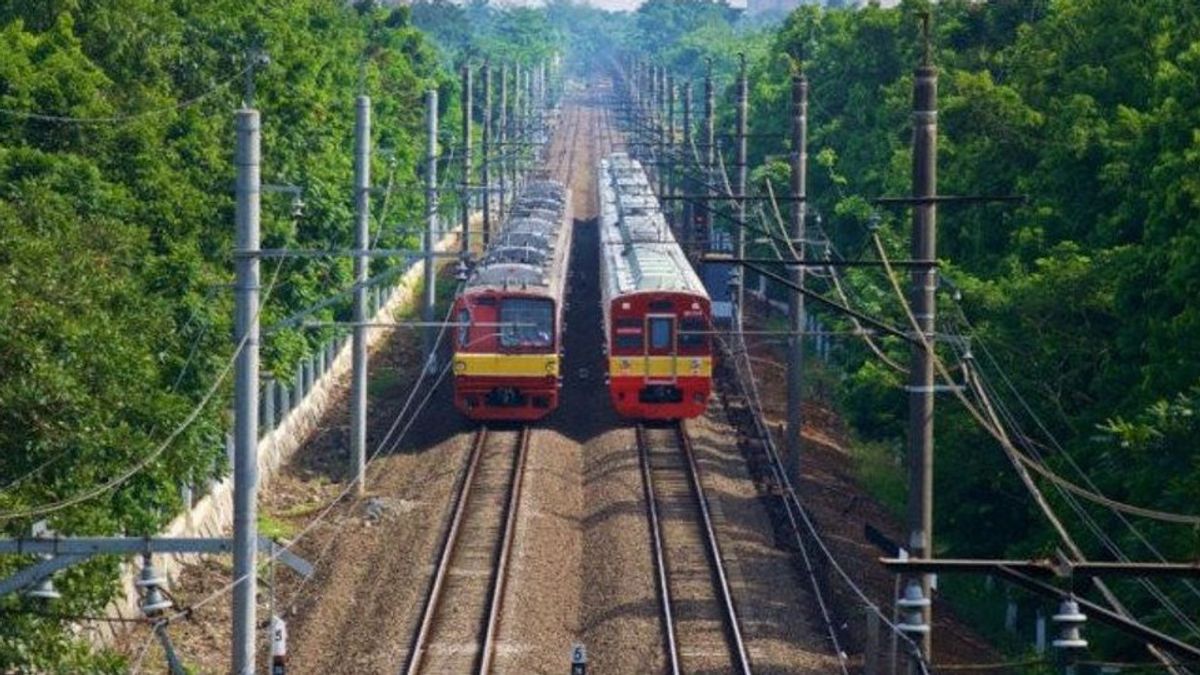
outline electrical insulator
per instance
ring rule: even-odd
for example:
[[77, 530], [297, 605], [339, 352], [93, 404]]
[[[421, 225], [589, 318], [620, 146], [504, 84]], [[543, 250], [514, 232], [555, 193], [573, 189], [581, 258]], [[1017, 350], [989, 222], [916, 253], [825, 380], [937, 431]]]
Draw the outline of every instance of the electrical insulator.
[[931, 604], [929, 599], [925, 597], [920, 582], [913, 580], [906, 586], [903, 597], [899, 598], [896, 604], [904, 614], [904, 619], [895, 627], [906, 634], [918, 635], [928, 633], [931, 628], [924, 622], [924, 610]]
[[143, 563], [139, 579], [134, 584], [143, 590], [143, 596], [140, 608], [146, 617], [154, 617], [159, 615], [162, 611], [171, 607], [173, 603], [164, 597], [160, 588], [165, 585], [165, 579], [159, 576], [159, 571], [154, 567], [150, 554], [144, 554]]
[[1068, 598], [1061, 602], [1058, 613], [1052, 616], [1052, 621], [1060, 626], [1060, 637], [1052, 642], [1053, 647], [1061, 649], [1085, 649], [1089, 643], [1081, 637], [1082, 624], [1086, 622], [1087, 618], [1080, 610], [1078, 604], [1074, 598]]
[[[42, 600], [52, 600], [60, 598], [61, 594], [55, 588], [51, 577], [48, 576], [42, 579], [25, 594], [27, 597], [36, 598]], [[47, 521], [43, 520], [33, 523], [32, 530], [33, 536], [37, 538], [52, 536], [52, 533], [48, 526]], [[50, 560], [53, 556], [45, 555], [38, 556], [43, 560]]]
[[52, 600], [60, 598], [61, 594], [57, 591], [50, 577], [46, 577], [38, 582], [33, 588], [26, 592], [26, 597], [36, 598], [42, 600]]

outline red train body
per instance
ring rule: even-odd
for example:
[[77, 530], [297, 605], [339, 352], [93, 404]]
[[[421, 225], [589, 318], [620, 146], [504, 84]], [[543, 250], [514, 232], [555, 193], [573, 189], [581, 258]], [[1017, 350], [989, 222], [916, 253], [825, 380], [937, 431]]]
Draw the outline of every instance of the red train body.
[[671, 234], [640, 164], [622, 154], [615, 154], [601, 161], [599, 176], [603, 318], [608, 360], [608, 379], [612, 403], [620, 416], [639, 419], [678, 419], [698, 416], [705, 410], [712, 388], [711, 303], [702, 283]]
[[541, 181], [530, 184], [514, 203], [509, 216], [469, 279], [454, 305], [453, 360], [455, 406], [472, 420], [532, 421], [545, 416], [557, 407], [559, 400], [563, 300], [572, 231], [569, 192], [556, 182]]

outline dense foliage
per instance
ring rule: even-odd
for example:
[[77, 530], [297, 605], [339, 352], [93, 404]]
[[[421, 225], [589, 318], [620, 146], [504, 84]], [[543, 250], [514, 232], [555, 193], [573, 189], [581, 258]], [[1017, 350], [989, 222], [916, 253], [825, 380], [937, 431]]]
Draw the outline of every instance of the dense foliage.
[[[1200, 376], [1200, 181], [1200, 9], [1187, 1], [1039, 0], [993, 3], [947, 0], [933, 6], [932, 56], [940, 71], [940, 193], [962, 195], [1025, 195], [1026, 202], [943, 207], [939, 214], [939, 257], [945, 262], [940, 331], [970, 336], [978, 367], [999, 394], [1002, 404], [1058, 472], [1119, 501], [1192, 514], [1200, 464], [1196, 461], [1194, 407]], [[733, 52], [751, 56], [751, 164], [756, 187], [769, 178], [778, 192], [786, 189], [785, 136], [792, 59], [801, 58], [811, 84], [809, 199], [836, 247], [845, 257], [872, 256], [867, 241], [874, 222], [893, 257], [908, 258], [908, 212], [877, 209], [871, 198], [909, 193], [912, 71], [923, 53], [919, 14], [932, 8], [922, 0], [907, 0], [891, 10], [869, 4], [854, 11], [801, 7], [771, 32], [751, 32], [735, 46], [714, 37], [747, 32], [740, 19], [719, 3], [648, 2], [629, 19], [624, 48], [696, 79], [706, 57], [714, 57], [722, 86], [729, 86]], [[940, 556], [1049, 555], [1058, 543], [998, 447], [949, 395], [939, 398], [936, 540]], [[901, 375], [888, 369], [857, 343], [846, 341], [839, 352], [845, 376], [841, 403], [859, 433], [872, 447], [891, 446], [897, 471], [902, 464], [907, 411]], [[1089, 556], [1112, 558], [1100, 532], [1135, 559], [1152, 559], [1148, 544], [1175, 561], [1196, 558], [1200, 544], [1193, 529], [1134, 518], [1135, 532], [1104, 507], [1081, 505], [1096, 524], [1090, 528], [1064, 497], [1045, 482], [1040, 484]], [[889, 285], [877, 270], [846, 273], [855, 305], [900, 327], [909, 325]], [[1180, 626], [1138, 587], [1117, 586], [1135, 613], [1176, 634]], [[1183, 607], [1195, 607], [1196, 595], [1176, 582], [1164, 583]], [[883, 340], [897, 362], [907, 361], [907, 346]], [[732, 128], [727, 103], [721, 129]], [[945, 343], [943, 357], [954, 363], [954, 351]]]
[[[980, 366], [1053, 467], [1078, 483], [1089, 478], [1105, 496], [1169, 511], [1195, 513], [1194, 492], [1200, 473], [1190, 427], [1200, 368], [1197, 322], [1200, 318], [1200, 217], [1200, 94], [1197, 90], [1200, 16], [1193, 2], [1025, 1], [1006, 3], [940, 2], [934, 14], [934, 58], [941, 74], [939, 188], [943, 194], [1027, 195], [1025, 203], [942, 208], [939, 217], [939, 257], [947, 263], [944, 275], [962, 295], [942, 292], [943, 332], [971, 334]], [[776, 36], [772, 52], [803, 54], [813, 90], [811, 194], [834, 240], [846, 255], [857, 255], [873, 215], [882, 216], [884, 236], [896, 257], [905, 257], [909, 246], [905, 212], [875, 214], [867, 199], [909, 192], [911, 71], [920, 58], [919, 2], [905, 2], [896, 10], [824, 11], [808, 8], [793, 13]], [[946, 395], [938, 421], [937, 537], [939, 554], [997, 556], [1048, 553], [1058, 544], [996, 445]], [[871, 439], [903, 439], [905, 407], [900, 377], [851, 349], [845, 402], [857, 428]], [[1170, 559], [1194, 559], [1200, 550], [1194, 530], [1135, 519], [1136, 533], [1103, 507], [1082, 507], [1135, 560], [1152, 558], [1142, 534]], [[759, 63], [754, 76], [757, 131], [783, 131], [788, 66], [776, 58]], [[907, 326], [880, 274], [857, 271], [851, 280], [866, 308]], [[1109, 559], [1113, 554], [1048, 483], [1041, 484], [1089, 555]], [[1131, 608], [1177, 634], [1179, 627], [1139, 590], [1125, 587]], [[1184, 607], [1195, 606], [1195, 595], [1170, 581]], [[759, 142], [759, 158], [778, 150]], [[901, 361], [907, 349], [893, 344]]]
[[[68, 533], [152, 533], [179, 509], [178, 484], [222, 473], [227, 388], [161, 456], [152, 451], [201, 398], [231, 354], [232, 109], [240, 103], [248, 52], [258, 48], [271, 59], [254, 73], [257, 106], [264, 112], [264, 180], [303, 187], [306, 212], [294, 220], [285, 196], [264, 197], [264, 245], [312, 248], [349, 240], [353, 96], [363, 90], [375, 97], [376, 174], [402, 185], [417, 180], [423, 90], [440, 84], [443, 116], [457, 118], [454, 69], [465, 60], [531, 64], [561, 58], [579, 75], [629, 54], [651, 58], [695, 82], [711, 60], [719, 87], [720, 129], [731, 129], [730, 87], [740, 51], [750, 62], [753, 179], [785, 188], [781, 152], [792, 58], [801, 59], [812, 84], [810, 196], [831, 239], [845, 256], [860, 256], [873, 220], [893, 255], [907, 257], [907, 213], [874, 211], [869, 199], [908, 192], [912, 70], [922, 51], [917, 14], [930, 8], [921, 0], [846, 11], [803, 6], [778, 26], [754, 22], [722, 2], [650, 0], [633, 13], [605, 13], [569, 0], [553, 0], [540, 10], [427, 0], [394, 11], [330, 0], [282, 0], [265, 7], [233, 1], [53, 0], [38, 3], [0, 2], [0, 440], [0, 514], [70, 499], [152, 456], [146, 467], [112, 490], [49, 515], [51, 527]], [[1027, 195], [1027, 202], [941, 208], [939, 251], [947, 284], [941, 297], [943, 332], [970, 333], [980, 368], [1056, 469], [1112, 497], [1168, 511], [1193, 512], [1200, 474], [1195, 449], [1200, 379], [1200, 11], [1192, 0], [1018, 0], [988, 3], [943, 0], [934, 11], [933, 56], [940, 70], [941, 193]], [[939, 402], [936, 536], [940, 555], [1020, 556], [1052, 552], [1055, 540], [997, 447], [949, 397]], [[901, 458], [906, 410], [901, 378], [849, 340], [841, 346], [842, 405], [861, 437]], [[0, 598], [0, 669], [114, 670], [120, 665], [70, 642], [59, 621], [30, 614], [28, 600]], [[1097, 528], [1086, 530], [1063, 497], [1044, 486], [1089, 555], [1110, 557], [1096, 532], [1107, 534], [1134, 559], [1149, 559], [1147, 541], [1171, 559], [1195, 559], [1200, 543], [1191, 529], [1136, 520], [1136, 533], [1103, 508], [1083, 506]], [[287, 263], [264, 311], [268, 325], [349, 284], [349, 261]], [[114, 560], [98, 560], [58, 577], [61, 613], [95, 612], [111, 596]], [[846, 276], [856, 306], [900, 326], [906, 321], [879, 272], [858, 270]], [[282, 375], [322, 335], [283, 330], [265, 343], [266, 365]], [[375, 215], [383, 246], [411, 244], [391, 227], [416, 214], [420, 196], [401, 189]], [[1135, 613], [1177, 634], [1177, 625], [1138, 588], [1118, 587]], [[8, 535], [26, 532], [33, 518], [2, 522]], [[1169, 592], [1194, 608], [1193, 593], [1171, 582]], [[901, 363], [907, 347], [883, 341]], [[336, 305], [315, 318], [344, 316]], [[18, 562], [0, 558], [0, 574]]]
[[[179, 511], [179, 485], [224, 473], [223, 431], [227, 428], [228, 385], [221, 388], [199, 418], [158, 456], [152, 453], [210, 388], [231, 354], [233, 110], [241, 103], [248, 51], [257, 49], [271, 60], [255, 71], [256, 105], [263, 114], [263, 182], [301, 186], [306, 209], [293, 219], [287, 196], [264, 195], [264, 246], [318, 248], [350, 242], [353, 99], [360, 91], [374, 96], [375, 144], [392, 152], [377, 159], [375, 175], [401, 183], [416, 180], [424, 90], [440, 78], [436, 55], [409, 22], [408, 9], [385, 10], [330, 0], [289, 0], [273, 3], [62, 0], [0, 3], [0, 177], [0, 502], [5, 514], [70, 500], [148, 460], [144, 469], [96, 497], [47, 514], [51, 528], [71, 534], [153, 533]], [[0, 600], [0, 669], [91, 671], [116, 665], [70, 645], [57, 620], [30, 615], [30, 601], [9, 595]], [[287, 263], [262, 316], [266, 326], [351, 283], [349, 260]], [[54, 614], [97, 613], [113, 592], [115, 560], [98, 560], [55, 577], [63, 598], [50, 607]], [[286, 331], [271, 335], [264, 345], [265, 366], [283, 375], [321, 335]], [[417, 213], [420, 199], [397, 194], [385, 214], [377, 208], [383, 246], [405, 245], [394, 225]], [[32, 518], [5, 519], [6, 534], [28, 533]], [[0, 573], [9, 573], [22, 560], [0, 558]], [[316, 318], [344, 317], [345, 308], [334, 306]], [[264, 281], [274, 278], [275, 264], [263, 265]]]

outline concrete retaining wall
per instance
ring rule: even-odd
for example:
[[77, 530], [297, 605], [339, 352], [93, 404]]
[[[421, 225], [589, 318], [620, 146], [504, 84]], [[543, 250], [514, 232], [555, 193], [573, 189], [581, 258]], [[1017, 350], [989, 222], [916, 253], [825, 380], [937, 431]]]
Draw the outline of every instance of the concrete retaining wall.
[[[326, 346], [300, 364], [287, 395], [290, 409], [280, 415], [281, 407], [275, 407], [276, 424], [261, 423], [260, 427], [265, 433], [259, 443], [258, 465], [260, 490], [265, 489], [277, 472], [307, 440], [335, 399], [337, 391], [345, 386], [351, 371], [351, 342], [342, 338]], [[233, 524], [232, 475], [208, 485], [207, 493], [176, 518], [160, 534], [165, 537], [227, 537]], [[395, 314], [417, 307], [421, 300], [418, 293], [423, 281], [424, 263], [418, 260], [402, 275], [394, 286], [370, 295], [374, 322], [392, 321]], [[140, 618], [139, 597], [134, 583], [141, 561], [130, 560], [122, 565], [122, 592], [106, 611], [109, 616], [125, 618]], [[197, 556], [157, 556], [154, 563], [174, 581], [185, 563]], [[98, 621], [85, 631], [95, 643], [110, 643], [115, 634], [111, 624]], [[369, 351], [374, 351], [394, 332], [394, 328], [384, 327], [368, 331]], [[436, 248], [440, 251], [450, 250], [457, 242], [457, 234], [451, 233], [443, 236]], [[191, 486], [182, 486], [186, 504], [197, 489]], [[442, 232], [447, 232], [454, 225], [444, 222]], [[259, 408], [272, 409], [271, 404]]]

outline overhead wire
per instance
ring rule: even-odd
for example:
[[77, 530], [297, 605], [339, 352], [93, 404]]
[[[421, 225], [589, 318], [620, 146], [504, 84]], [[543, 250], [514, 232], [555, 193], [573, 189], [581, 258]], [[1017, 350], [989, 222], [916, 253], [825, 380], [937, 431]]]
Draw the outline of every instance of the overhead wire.
[[23, 111], [9, 108], [0, 108], [0, 116], [63, 124], [76, 124], [80, 125], [97, 124], [123, 124], [153, 117], [185, 109], [205, 100], [244, 76], [258, 64], [250, 63], [233, 75], [193, 98], [165, 107], [123, 115], [84, 117], [51, 114], [40, 112]]
[[[248, 332], [242, 338], [212, 384], [199, 401], [175, 429], [156, 447], [132, 466], [115, 477], [83, 492], [68, 498], [30, 508], [0, 512], [0, 522], [22, 518], [45, 516], [86, 501], [117, 488], [139, 473], [169, 448], [182, 433], [188, 429], [208, 405], [232, 370], [241, 351], [245, 346], [249, 337]], [[263, 295], [263, 299], [253, 316], [258, 317], [265, 302], [271, 295], [285, 260], [281, 259], [277, 264], [270, 281]]]
[[[996, 439], [1028, 491], [1062, 540], [1076, 558], [1084, 558], [1082, 552], [1033, 481], [1026, 468], [1028, 464], [1020, 459], [1025, 456], [1013, 445], [984, 392], [974, 385], [969, 369], [964, 371], [967, 386], [981, 398], [982, 411], [969, 401], [956, 384], [946, 367], [934, 349], [933, 343], [921, 328], [899, 285], [882, 242], [877, 233], [873, 233], [872, 240], [899, 303], [907, 317], [922, 348], [929, 356], [938, 374], [962, 405], [981, 427]], [[1092, 582], [1117, 613], [1136, 620], [1101, 579], [1093, 578]], [[1164, 663], [1178, 660], [1173, 655], [1151, 644], [1147, 644], [1147, 649]]]
[[[777, 469], [783, 465], [768, 430], [760, 429], [765, 435], [766, 445], [772, 456], [777, 476], [791, 500], [806, 529], [826, 558], [841, 578], [869, 611], [877, 615], [879, 619], [916, 651], [922, 672], [928, 672], [928, 667], [923, 656], [919, 654], [919, 646], [902, 632], [889, 617], [878, 608], [845, 570], [828, 547], [803, 505], [786, 473]], [[763, 411], [756, 378], [753, 371], [752, 357], [743, 337], [735, 334], [733, 338], [738, 344], [733, 348], [718, 335], [717, 340], [725, 345], [727, 351], [735, 356], [734, 361], [738, 370], [743, 372], [742, 379], [750, 382], [748, 401], [752, 402], [756, 423], [761, 424]], [[836, 649], [838, 641], [832, 627], [832, 621], [815, 578], [811, 577], [822, 615], [830, 629], [831, 640]], [[726, 193], [733, 196], [732, 187], [722, 153], [718, 150], [717, 155]], [[810, 577], [813, 573], [807, 550], [801, 541], [800, 550]], [[839, 657], [839, 663], [845, 672], [847, 664]], [[791, 247], [791, 242], [785, 236], [784, 241]]]
[[[1103, 547], [1118, 560], [1126, 562], [1132, 560], [1085, 509], [1071, 493], [1055, 486], [1063, 500]], [[989, 391], [989, 395], [1007, 426], [1015, 430], [1017, 439], [1041, 462], [1045, 461], [1036, 445], [1021, 429], [1018, 421], [978, 367], [972, 370], [972, 377], [978, 378], [978, 384]], [[1200, 628], [1155, 582], [1139, 576], [1136, 581], [1176, 619], [1186, 629], [1194, 635], [1200, 637]], [[1134, 533], [1155, 555], [1162, 562], [1166, 562], [1165, 558], [1120, 511], [1112, 511], [1114, 515]], [[1198, 589], [1189, 579], [1183, 579], [1185, 586], [1195, 594]], [[950, 343], [966, 352], [965, 340], [960, 336], [960, 341]], [[1085, 473], [1081, 473], [1090, 484], [1090, 478]], [[999, 368], [993, 359], [993, 366]], [[966, 354], [960, 354], [964, 359]]]

